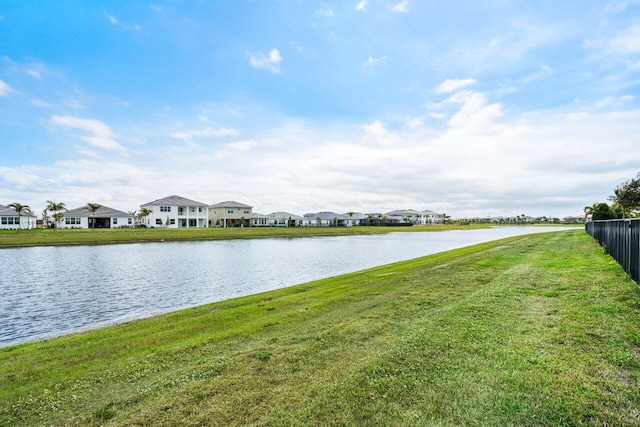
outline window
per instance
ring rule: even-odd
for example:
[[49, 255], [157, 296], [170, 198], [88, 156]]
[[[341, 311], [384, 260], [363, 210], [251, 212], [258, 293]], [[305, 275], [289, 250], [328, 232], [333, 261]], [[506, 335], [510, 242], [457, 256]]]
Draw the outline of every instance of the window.
[[178, 215], [184, 215], [184, 208], [182, 207], [178, 207]]
[[234, 213], [234, 210], [233, 209], [229, 209], [228, 208], [227, 213], [232, 214]]
[[249, 214], [251, 212], [249, 210], [245, 209], [244, 212], [245, 214]]
[[175, 225], [175, 219], [170, 219], [170, 223], [171, 225]]
[[156, 225], [162, 225], [162, 220], [158, 218], [157, 220], [156, 218]]
[[195, 213], [195, 207], [190, 207], [189, 210], [191, 213]]
[[80, 225], [81, 223], [81, 219], [79, 218], [78, 218], [69, 217], [65, 218], [65, 224], [68, 225]]
[[131, 225], [132, 223], [132, 218], [128, 218], [128, 225]]
[[171, 212], [171, 206], [160, 206], [160, 212]]
[[199, 213], [202, 213], [202, 207], [199, 207], [198, 210]]
[[117, 225], [118, 221], [117, 218], [113, 218], [113, 224], [116, 225]]

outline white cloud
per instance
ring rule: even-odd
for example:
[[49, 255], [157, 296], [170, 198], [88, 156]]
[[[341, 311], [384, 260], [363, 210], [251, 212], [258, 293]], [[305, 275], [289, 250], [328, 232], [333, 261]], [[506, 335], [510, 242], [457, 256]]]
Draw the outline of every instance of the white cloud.
[[368, 59], [364, 62], [363, 62], [362, 66], [366, 68], [367, 67], [371, 67], [379, 65], [385, 63], [388, 57], [384, 56], [379, 58], [375, 58], [370, 55], [369, 55]]
[[253, 54], [248, 54], [249, 58], [249, 62], [252, 67], [259, 69], [265, 69], [273, 73], [280, 73], [280, 65], [283, 60], [278, 49], [274, 47], [269, 53], [267, 57], [263, 53]]
[[7, 96], [10, 94], [14, 92], [14, 90], [6, 83], [1, 80], [0, 81], [0, 96]]
[[626, 1], [610, 3], [606, 5], [605, 6], [603, 10], [606, 12], [617, 13], [619, 13], [623, 11], [628, 7], [633, 5], [640, 4], [640, 0], [626, 0]]
[[171, 133], [172, 138], [180, 139], [184, 141], [191, 141], [195, 138], [200, 137], [213, 137], [230, 136], [237, 135], [237, 131], [233, 129], [223, 128], [218, 129], [214, 129], [210, 127], [205, 128], [200, 130], [193, 130], [181, 132], [177, 132]]
[[356, 6], [356, 10], [361, 11], [362, 11], [366, 10], [367, 6], [368, 0], [361, 0]]
[[28, 69], [30, 70], [26, 70], [26, 73], [37, 79], [42, 79], [42, 77], [41, 73], [37, 70], [33, 69]]
[[437, 94], [444, 94], [451, 93], [458, 90], [471, 85], [472, 85], [478, 82], [472, 78], [465, 79], [447, 79], [436, 88], [433, 90]]
[[86, 135], [73, 135], [86, 142], [90, 145], [94, 147], [106, 150], [122, 150], [125, 148], [114, 139], [115, 135], [109, 126], [100, 121], [92, 119], [84, 119], [71, 116], [63, 116], [55, 115], [50, 118], [54, 124], [76, 130], [83, 131]]
[[553, 75], [554, 71], [550, 67], [545, 65], [541, 65], [540, 70], [536, 72], [523, 77], [518, 80], [523, 83], [527, 83], [547, 77]]
[[143, 29], [143, 27], [136, 23], [132, 24], [128, 24], [120, 22], [116, 17], [110, 14], [105, 10], [103, 10], [104, 14], [107, 19], [112, 25], [117, 26], [121, 28], [126, 30], [130, 30], [138, 32], [141, 32]]
[[633, 26], [617, 33], [614, 37], [610, 39], [606, 48], [608, 53], [625, 55], [632, 54], [636, 54], [640, 53], [640, 25], [636, 26]]
[[407, 13], [408, 11], [408, 7], [409, 1], [407, 0], [403, 0], [398, 3], [393, 5], [390, 5], [389, 8], [392, 11], [396, 13]]
[[323, 3], [321, 9], [316, 10], [316, 14], [331, 17], [335, 16], [333, 11], [328, 5], [324, 4]]

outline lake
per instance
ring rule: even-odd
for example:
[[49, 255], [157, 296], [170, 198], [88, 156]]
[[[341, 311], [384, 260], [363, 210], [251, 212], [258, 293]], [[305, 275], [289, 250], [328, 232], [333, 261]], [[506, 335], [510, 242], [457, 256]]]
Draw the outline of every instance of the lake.
[[498, 227], [489, 229], [433, 232], [398, 232], [374, 235], [327, 237], [273, 238], [213, 241], [169, 242], [84, 246], [35, 247], [0, 249], [0, 347], [146, 317], [179, 309], [280, 288], [377, 266], [516, 235], [563, 230], [557, 227]]

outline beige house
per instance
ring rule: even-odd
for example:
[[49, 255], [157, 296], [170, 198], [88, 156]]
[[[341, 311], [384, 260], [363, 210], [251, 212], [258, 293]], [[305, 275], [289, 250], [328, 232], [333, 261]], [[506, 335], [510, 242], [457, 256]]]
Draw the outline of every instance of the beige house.
[[226, 227], [231, 227], [250, 226], [253, 215], [252, 211], [253, 207], [251, 206], [234, 201], [226, 201], [215, 204], [209, 206], [209, 226]]

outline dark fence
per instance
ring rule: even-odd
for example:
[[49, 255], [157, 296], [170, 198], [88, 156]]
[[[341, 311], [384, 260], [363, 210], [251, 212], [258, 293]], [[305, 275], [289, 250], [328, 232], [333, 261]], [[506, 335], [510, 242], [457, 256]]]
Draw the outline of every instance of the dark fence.
[[587, 233], [595, 239], [605, 248], [606, 252], [612, 256], [636, 282], [640, 283], [640, 219], [624, 219], [620, 220], [597, 221], [589, 222], [585, 225]]

